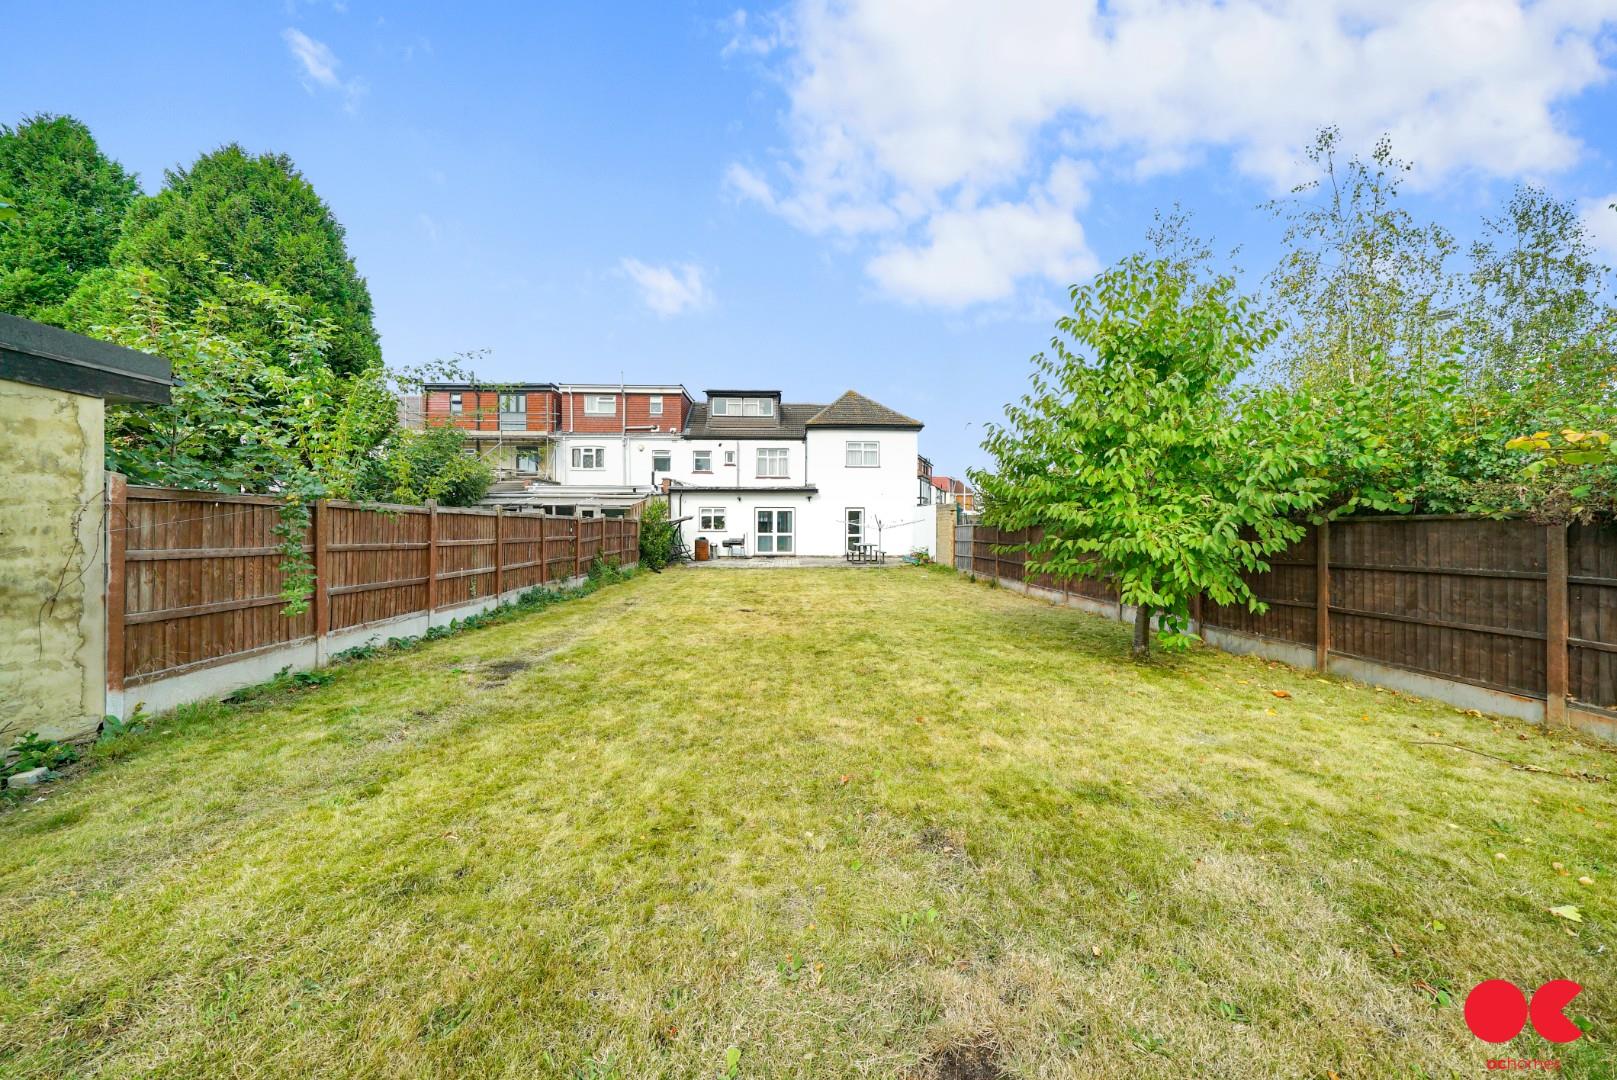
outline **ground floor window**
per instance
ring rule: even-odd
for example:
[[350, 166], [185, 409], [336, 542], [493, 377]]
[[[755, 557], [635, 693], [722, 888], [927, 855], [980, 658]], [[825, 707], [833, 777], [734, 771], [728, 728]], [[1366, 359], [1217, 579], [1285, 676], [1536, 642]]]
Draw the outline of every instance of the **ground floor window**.
[[539, 468], [540, 453], [537, 446], [517, 446], [516, 451], [516, 469], [520, 472], [537, 472]]
[[712, 508], [702, 508], [699, 513], [699, 530], [705, 532], [721, 532], [726, 530], [726, 510], [722, 506]]
[[760, 509], [756, 510], [756, 530], [755, 549], [758, 554], [791, 554], [794, 550], [794, 525], [795, 511], [790, 509]]
[[847, 547], [851, 551], [864, 542], [864, 510], [860, 508], [848, 508], [845, 512]]

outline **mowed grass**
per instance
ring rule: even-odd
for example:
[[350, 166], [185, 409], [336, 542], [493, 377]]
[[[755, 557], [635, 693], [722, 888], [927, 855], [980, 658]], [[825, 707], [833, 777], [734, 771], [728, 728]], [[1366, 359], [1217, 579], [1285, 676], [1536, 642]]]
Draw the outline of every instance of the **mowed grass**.
[[[1610, 1075], [1617, 1036], [1617, 798], [1612, 785], [1562, 775], [1617, 773], [1617, 754], [1572, 738], [1209, 650], [1141, 665], [1128, 661], [1126, 627], [932, 570], [679, 571], [645, 576], [540, 614], [337, 670], [334, 683], [238, 705], [186, 709], [96, 755], [91, 770], [0, 816], [0, 1076], [716, 1077], [734, 1045], [738, 1077], [956, 1077], [1481, 1075], [1489, 1056], [1559, 1058], [1567, 1075]], [[1584, 1040], [1556, 1047], [1527, 1032], [1503, 1048], [1476, 1041], [1462, 1023], [1463, 996], [1480, 979], [1581, 981]], [[1552, 772], [1527, 772], [1429, 741], [1454, 742]], [[1581, 924], [1548, 913], [1573, 903]]]

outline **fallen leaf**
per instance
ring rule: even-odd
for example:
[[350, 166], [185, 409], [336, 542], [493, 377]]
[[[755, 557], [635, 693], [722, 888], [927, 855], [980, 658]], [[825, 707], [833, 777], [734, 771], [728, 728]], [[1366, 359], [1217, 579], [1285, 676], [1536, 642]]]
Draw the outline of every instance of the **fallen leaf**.
[[1392, 946], [1392, 953], [1395, 958], [1401, 958], [1404, 954], [1403, 950], [1395, 942]]
[[1552, 868], [1558, 871], [1564, 870], [1564, 864], [1559, 861], [1552, 861]]
[[1578, 878], [1579, 883], [1586, 886], [1591, 886], [1595, 883], [1592, 877], [1585, 875]]
[[1576, 905], [1563, 905], [1547, 909], [1550, 914], [1580, 924], [1583, 920], [1581, 913]]
[[1496, 860], [1503, 861], [1507, 859], [1507, 855], [1502, 852], [1497, 852], [1493, 855]]
[[1102, 954], [1102, 948], [1098, 945], [1092, 945], [1091, 950], [1093, 957], [1099, 958]]
[[1286, 699], [1291, 698], [1292, 694], [1288, 691], [1281, 689], [1270, 690], [1270, 693], [1277, 698]]

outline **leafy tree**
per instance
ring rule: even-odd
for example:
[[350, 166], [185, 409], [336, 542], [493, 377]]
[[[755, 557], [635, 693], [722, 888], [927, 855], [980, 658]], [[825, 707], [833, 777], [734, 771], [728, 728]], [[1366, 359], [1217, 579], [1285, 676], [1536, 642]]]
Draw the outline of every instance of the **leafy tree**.
[[398, 428], [365, 465], [358, 487], [358, 497], [386, 502], [421, 503], [429, 499], [448, 506], [472, 506], [486, 495], [494, 480], [493, 470], [486, 461], [465, 452], [470, 442], [462, 429], [448, 424], [433, 424], [420, 431]]
[[102, 153], [86, 126], [71, 117], [40, 115], [26, 119], [14, 128], [0, 125], [0, 204], [10, 207], [11, 214], [0, 214], [0, 311], [51, 322], [50, 308], [64, 300], [87, 272], [106, 266], [125, 214], [139, 194], [136, 178]]
[[1117, 582], [1124, 602], [1136, 605], [1135, 652], [1148, 651], [1151, 614], [1161, 614], [1164, 647], [1186, 646], [1190, 600], [1203, 591], [1217, 603], [1262, 607], [1240, 574], [1267, 568], [1262, 558], [1300, 538], [1304, 528], [1291, 517], [1316, 505], [1324, 484], [1306, 473], [1316, 462], [1308, 448], [1319, 441], [1306, 413], [1288, 410], [1279, 394], [1240, 399], [1233, 384], [1278, 331], [1224, 276], [1196, 286], [1172, 260], [1132, 256], [1071, 293], [1075, 313], [1059, 320], [1049, 351], [1033, 357], [1032, 391], [1006, 410], [1007, 423], [992, 425], [984, 445], [994, 458], [993, 470], [972, 473], [985, 499], [985, 522], [1010, 530], [1042, 525], [1043, 539], [1028, 544], [1029, 573], [1050, 573], [1060, 580], [1100, 576]]
[[[110, 261], [118, 269], [151, 268], [169, 279], [173, 303], [182, 308], [208, 300], [221, 272], [230, 279], [270, 285], [296, 302], [306, 323], [325, 321], [331, 325], [324, 361], [341, 374], [354, 374], [381, 362], [370, 294], [346, 250], [343, 227], [285, 154], [251, 155], [234, 143], [199, 158], [190, 168], [168, 171], [164, 190], [132, 207]], [[252, 339], [256, 347], [279, 355], [278, 326], [274, 319], [259, 318], [234, 329], [236, 337]]]
[[1321, 130], [1306, 155], [1323, 175], [1294, 189], [1293, 198], [1268, 204], [1285, 222], [1283, 259], [1268, 278], [1273, 308], [1286, 321], [1287, 331], [1278, 341], [1273, 363], [1289, 385], [1338, 380], [1361, 382], [1369, 376], [1367, 357], [1379, 354], [1384, 362], [1415, 365], [1451, 353], [1457, 329], [1457, 282], [1446, 264], [1457, 248], [1452, 237], [1438, 225], [1418, 223], [1396, 200], [1409, 164], [1395, 157], [1388, 139], [1379, 140], [1368, 162], [1355, 157], [1339, 165], [1340, 131], [1333, 127]]

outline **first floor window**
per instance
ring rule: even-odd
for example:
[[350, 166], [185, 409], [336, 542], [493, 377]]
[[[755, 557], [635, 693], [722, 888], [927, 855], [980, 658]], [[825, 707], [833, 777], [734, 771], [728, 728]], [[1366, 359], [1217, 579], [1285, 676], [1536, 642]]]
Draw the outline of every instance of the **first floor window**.
[[499, 412], [504, 413], [525, 413], [527, 401], [525, 394], [503, 394], [499, 394]]
[[669, 472], [671, 469], [671, 451], [665, 450], [654, 450], [652, 456], [654, 472]]
[[595, 416], [616, 416], [616, 398], [612, 395], [586, 395], [584, 402], [584, 411], [586, 415]]
[[788, 476], [788, 450], [784, 448], [766, 448], [757, 449], [757, 466], [756, 475], [760, 478], [784, 478]]
[[725, 450], [724, 455], [724, 465], [734, 467], [736, 463], [736, 450]]
[[846, 467], [879, 467], [879, 443], [874, 441], [848, 441], [846, 445]]
[[693, 471], [698, 472], [712, 472], [712, 452], [709, 450], [699, 450], [693, 452]]
[[451, 393], [449, 396], [449, 410], [451, 415], [463, 415], [463, 395], [460, 393]]
[[651, 395], [648, 400], [648, 412], [650, 416], [659, 416], [663, 415], [663, 397], [660, 395]]
[[699, 530], [705, 532], [723, 532], [726, 528], [726, 509], [721, 507], [714, 508], [701, 508], [699, 516]]
[[574, 446], [571, 451], [572, 463], [573, 468], [592, 470], [604, 468], [604, 447]]

